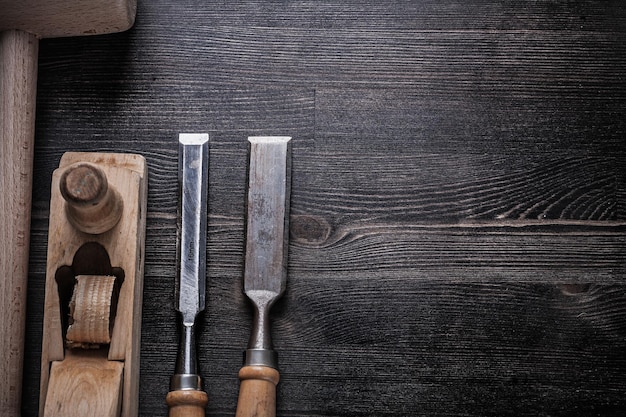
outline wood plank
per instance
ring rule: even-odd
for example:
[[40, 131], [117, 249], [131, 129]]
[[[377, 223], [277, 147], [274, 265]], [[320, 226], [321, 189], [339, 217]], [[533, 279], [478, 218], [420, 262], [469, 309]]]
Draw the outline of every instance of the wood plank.
[[[116, 35], [131, 44], [130, 52], [125, 42], [111, 48], [107, 39], [79, 38], [69, 41], [48, 40], [49, 53], [60, 57], [78, 53], [81, 62], [61, 61], [50, 67], [51, 72], [72, 79], [82, 78], [87, 72], [91, 79], [107, 79], [123, 70], [137, 82], [165, 86], [194, 85], [200, 78], [209, 77], [216, 85], [245, 87], [251, 85], [363, 85], [428, 87], [429, 91], [522, 91], [538, 87], [552, 91], [583, 86], [611, 93], [610, 83], [623, 86], [624, 81], [613, 77], [616, 72], [624, 72], [626, 15], [618, 5], [603, 6], [577, 3], [576, 7], [536, 3], [533, 7], [452, 1], [445, 4], [406, 2], [378, 5], [374, 3], [349, 2], [339, 6], [326, 2], [299, 2], [286, 8], [282, 2], [259, 3], [255, 1], [230, 6], [200, 7], [195, 3], [171, 5], [162, 0], [148, 7], [139, 5], [138, 24], [130, 34]], [[166, 21], [159, 18], [174, 6]], [[133, 64], [119, 66], [130, 60]]]
[[[310, 401], [324, 414], [388, 415], [396, 413], [446, 415], [454, 414], [481, 415], [486, 408], [497, 414], [520, 414], [557, 413], [578, 408], [582, 414], [597, 407], [608, 415], [616, 415], [623, 403], [620, 371], [604, 368], [600, 363], [610, 362], [622, 370], [624, 363], [620, 350], [608, 346], [623, 346], [623, 307], [617, 307], [623, 294], [623, 287], [598, 289], [572, 296], [565, 295], [556, 288], [542, 285], [466, 285], [405, 282], [399, 287], [392, 281], [358, 286], [337, 298], [323, 289], [311, 297], [299, 295], [296, 303], [288, 305], [289, 317], [284, 323], [291, 328], [306, 329], [299, 346], [315, 346], [315, 341], [324, 340], [317, 349], [301, 349], [292, 353], [293, 367], [284, 364], [283, 395], [296, 400], [289, 411], [307, 413], [303, 408]], [[603, 297], [614, 299], [616, 310], [606, 309], [607, 317], [622, 316], [607, 327], [604, 335], [596, 323], [589, 334], [584, 329], [588, 324], [582, 322], [595, 315], [584, 309], [593, 305], [596, 314]], [[308, 360], [317, 364], [319, 371], [312, 379], [298, 373], [300, 363]], [[606, 341], [605, 348], [588, 337], [590, 333]], [[304, 322], [294, 321], [298, 314], [297, 304], [302, 306]], [[290, 388], [289, 373], [294, 372], [294, 386]], [[314, 315], [310, 303], [320, 308]], [[542, 399], [547, 392], [551, 400]], [[286, 345], [281, 351], [291, 352]], [[323, 382], [315, 382], [317, 374]]]
[[623, 220], [623, 205], [615, 190], [624, 186], [617, 174], [623, 162], [609, 155], [601, 157], [566, 155], [555, 152], [552, 157], [543, 154], [489, 153], [433, 153], [410, 150], [418, 140], [400, 140], [393, 144], [391, 139], [387, 146], [406, 147], [398, 152], [383, 151], [372, 143], [355, 145], [353, 150], [340, 150], [341, 145], [325, 145], [318, 151], [293, 162], [300, 171], [294, 177], [293, 213], [323, 217], [332, 225], [361, 220], [374, 222], [399, 221], [425, 224], [432, 223], [455, 224], [475, 221], [540, 220], [546, 223], [563, 220], [608, 221]]
[[[529, 149], [538, 144], [531, 138], [511, 138], [512, 146], [507, 148], [491, 136], [473, 138], [473, 146], [467, 146], [460, 135], [450, 139], [429, 137], [428, 133], [410, 131], [420, 125], [419, 120], [408, 120], [402, 133], [376, 131], [343, 137], [336, 133], [319, 133], [312, 143], [309, 134], [313, 127], [296, 128], [293, 157], [293, 213], [322, 217], [332, 224], [361, 220], [380, 222], [395, 220], [406, 222], [450, 224], [477, 221], [527, 220], [558, 221], [624, 221], [626, 214], [620, 192], [626, 187], [623, 158], [612, 150], [618, 146], [618, 137], [612, 144], [608, 133], [597, 136], [605, 140], [594, 143], [582, 137], [578, 140], [580, 150], [573, 149], [576, 144], [568, 141], [547, 143], [544, 149]], [[246, 158], [246, 132], [229, 132], [223, 128], [211, 134], [213, 138], [210, 154], [211, 210], [214, 215], [243, 217], [242, 204], [245, 198]], [[151, 171], [151, 185], [161, 191], [149, 195], [149, 210], [152, 215], [163, 214], [174, 215], [176, 211], [176, 179], [167, 173], [174, 172], [176, 165], [174, 144], [170, 137], [176, 132], [156, 123], [149, 124], [154, 130], [146, 134], [156, 139], [145, 152]], [[49, 187], [42, 182], [35, 185], [35, 192], [39, 197], [34, 216], [46, 216]], [[113, 150], [119, 145], [115, 124], [109, 124], [103, 131], [100, 149]], [[93, 138], [86, 136], [74, 139], [74, 149], [86, 150], [93, 146]], [[313, 121], [312, 111], [299, 109], [290, 115], [294, 120]], [[47, 163], [37, 164], [37, 174], [46, 176], [55, 160], [53, 155]], [[51, 144], [46, 152], [62, 153], [63, 144]], [[387, 140], [380, 144], [370, 136], [376, 133]], [[142, 151], [143, 145], [129, 143], [133, 151]], [[527, 129], [538, 129], [540, 124], [536, 122]], [[347, 111], [343, 122], [351, 119]], [[355, 130], [360, 127], [355, 116]], [[447, 132], [454, 132], [453, 124]], [[363, 130], [370, 128], [364, 123]]]
[[618, 31], [625, 29], [620, 25], [626, 18], [624, 11], [617, 3], [578, 2], [573, 4], [554, 2], [550, 3], [538, 2], [528, 4], [481, 1], [464, 2], [459, 0], [442, 2], [434, 0], [411, 1], [391, 0], [383, 3], [352, 0], [337, 2], [331, 0], [283, 2], [279, 0], [269, 1], [243, 1], [236, 3], [222, 3], [217, 7], [202, 9], [192, 2], [181, 2], [174, 4], [161, 0], [158, 9], [144, 10], [140, 16], [149, 24], [159, 20], [161, 10], [172, 18], [184, 20], [198, 26], [205, 24], [239, 27], [264, 25], [270, 27], [301, 27], [321, 29], [344, 28], [370, 30], [377, 27], [400, 29], [423, 27], [440, 30], [489, 28], [495, 30], [512, 30], [516, 29], [551, 30], [558, 28], [575, 30]]
[[338, 213], [368, 220], [393, 219], [421, 222], [460, 222], [475, 220], [623, 220], [623, 201], [618, 193], [624, 189], [623, 134], [626, 129], [616, 112], [621, 112], [626, 101], [601, 95], [569, 101], [565, 95], [536, 91], [521, 96], [509, 93], [496, 93], [487, 97], [481, 92], [461, 95], [432, 96], [417, 89], [317, 89], [316, 94], [316, 146], [302, 160], [300, 169], [313, 173], [302, 177], [298, 188], [316, 190], [303, 192], [301, 201], [295, 196], [295, 212], [317, 214], [333, 218]]
[[[621, 155], [623, 150], [623, 133], [626, 129], [626, 123], [618, 115], [626, 106], [626, 93], [617, 87], [611, 94], [587, 89], [582, 96], [579, 88], [565, 88], [557, 92], [544, 91], [537, 87], [520, 95], [508, 89], [504, 91], [481, 90], [448, 94], [439, 94], [417, 88], [318, 88], [315, 95], [316, 117], [316, 135], [325, 143], [345, 149], [352, 144], [345, 139], [356, 138], [366, 146], [371, 142], [377, 142], [378, 148], [392, 153], [415, 154], [422, 152], [437, 152], [517, 155], [522, 158], [526, 154], [556, 156], [560, 153], [567, 155], [602, 156]], [[409, 141], [413, 147], [402, 146]]]

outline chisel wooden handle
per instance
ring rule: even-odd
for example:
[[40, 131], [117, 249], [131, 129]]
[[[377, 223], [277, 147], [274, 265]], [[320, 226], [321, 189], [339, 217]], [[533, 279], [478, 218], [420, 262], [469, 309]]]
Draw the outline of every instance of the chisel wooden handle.
[[178, 390], [176, 391], [171, 391], [167, 394], [166, 401], [169, 408], [169, 417], [205, 417], [205, 408], [208, 403], [208, 397], [206, 392], [199, 390]]
[[276, 413], [276, 385], [278, 384], [280, 376], [278, 370], [265, 366], [257, 366], [251, 365], [242, 367], [239, 372], [239, 378], [241, 382], [238, 403], [236, 413], [236, 417], [275, 417]]

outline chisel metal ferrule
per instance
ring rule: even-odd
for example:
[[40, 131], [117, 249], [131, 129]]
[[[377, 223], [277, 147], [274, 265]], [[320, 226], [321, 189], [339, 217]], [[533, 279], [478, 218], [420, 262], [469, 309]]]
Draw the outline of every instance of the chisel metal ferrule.
[[200, 376], [196, 374], [176, 374], [171, 377], [170, 384], [170, 390], [202, 390], [202, 384]]
[[277, 369], [278, 367], [278, 356], [275, 350], [271, 349], [247, 349], [244, 354], [244, 366], [268, 366]]

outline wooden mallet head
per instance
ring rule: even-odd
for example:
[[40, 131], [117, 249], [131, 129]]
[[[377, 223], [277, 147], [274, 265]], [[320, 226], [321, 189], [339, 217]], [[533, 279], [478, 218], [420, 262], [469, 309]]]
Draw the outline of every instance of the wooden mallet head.
[[119, 32], [129, 29], [134, 22], [136, 7], [136, 0], [51, 0], [47, 1], [37, 0], [0, 0], [0, 31], [15, 29], [35, 35], [39, 38], [48, 38], [93, 35]]
[[4, 417], [18, 417], [20, 413], [28, 267], [34, 138], [38, 43], [41, 38], [96, 35], [123, 31], [133, 26], [137, 0], [0, 0], [0, 251], [0, 316], [4, 322], [0, 337], [0, 415]]

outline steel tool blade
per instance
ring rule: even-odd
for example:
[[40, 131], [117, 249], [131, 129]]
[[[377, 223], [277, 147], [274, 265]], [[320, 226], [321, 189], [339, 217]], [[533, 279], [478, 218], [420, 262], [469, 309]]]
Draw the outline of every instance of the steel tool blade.
[[180, 266], [179, 270], [176, 308], [181, 313], [184, 325], [192, 325], [198, 313], [204, 310], [205, 306], [206, 278], [206, 241], [207, 219], [208, 169], [208, 134], [180, 134], [179, 139], [179, 154], [180, 220], [178, 253]]
[[244, 366], [240, 371], [241, 384], [236, 417], [262, 416], [267, 417], [275, 415], [275, 405], [276, 385], [279, 379], [279, 373], [277, 369], [277, 356], [272, 347], [269, 322], [269, 310], [275, 302], [284, 292], [287, 279], [288, 227], [291, 170], [290, 161], [290, 137], [250, 137], [249, 183], [248, 188], [247, 211], [246, 252], [243, 289], [254, 308], [254, 323], [244, 361]]
[[202, 416], [209, 397], [201, 389], [201, 380], [197, 370], [196, 344], [194, 327], [197, 315], [205, 309], [206, 275], [206, 253], [208, 174], [208, 134], [179, 134], [179, 187], [180, 191], [178, 251], [177, 252], [179, 265], [178, 282], [176, 294], [176, 308], [180, 314], [182, 329], [175, 373], [171, 379], [170, 388], [166, 401], [170, 409], [169, 417]]

